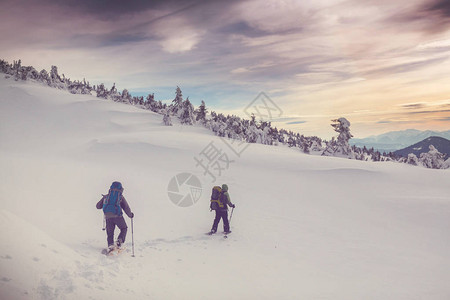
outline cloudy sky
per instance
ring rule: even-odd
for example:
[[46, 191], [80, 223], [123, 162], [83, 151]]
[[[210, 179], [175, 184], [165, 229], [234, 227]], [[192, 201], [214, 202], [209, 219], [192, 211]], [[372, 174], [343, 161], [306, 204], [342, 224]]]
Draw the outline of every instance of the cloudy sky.
[[10, 62], [22, 58], [22, 65], [31, 65], [39, 70], [54, 65], [70, 79], [86, 79], [95, 84], [104, 82], [108, 87], [115, 83], [119, 90], [127, 87], [134, 96], [155, 93], [156, 100], [170, 100], [174, 98], [176, 85], [197, 106], [203, 99], [210, 109], [245, 116], [244, 110], [261, 91], [265, 92], [282, 111], [282, 115], [272, 120], [275, 125], [305, 134], [329, 138], [335, 135], [330, 124], [332, 119], [346, 117], [351, 123], [351, 130], [355, 137], [364, 137], [389, 131], [413, 128], [423, 130], [450, 130], [450, 1], [446, 0], [226, 0], [179, 1], [172, 0], [142, 1], [102, 0], [0, 0], [0, 58]]

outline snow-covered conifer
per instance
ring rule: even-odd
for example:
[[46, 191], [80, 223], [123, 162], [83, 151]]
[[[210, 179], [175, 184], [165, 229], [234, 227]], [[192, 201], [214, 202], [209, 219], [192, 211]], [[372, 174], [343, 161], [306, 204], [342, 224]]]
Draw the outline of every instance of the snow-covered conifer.
[[39, 76], [39, 81], [44, 83], [50, 85], [50, 78], [48, 72], [44, 69], [40, 71]]
[[246, 131], [246, 141], [250, 143], [258, 143], [260, 140], [259, 134], [255, 119], [256, 118], [254, 114], [252, 114], [251, 117], [251, 119], [248, 127]]
[[228, 136], [233, 139], [239, 140], [243, 140], [244, 138], [244, 127], [242, 122], [240, 118], [236, 116], [230, 116], [232, 117], [228, 117], [227, 124], [228, 132]]
[[31, 66], [27, 68], [27, 74], [26, 79], [38, 80], [39, 76], [39, 72], [33, 67], [31, 67]]
[[410, 153], [407, 158], [406, 161], [407, 164], [412, 164], [410, 165], [418, 166], [420, 162], [419, 161], [419, 160], [415, 154], [414, 153]]
[[122, 97], [120, 93], [118, 91], [114, 83], [110, 90], [104, 92], [107, 94], [107, 98], [108, 98], [116, 102], [120, 102]]
[[0, 61], [0, 72], [7, 74], [11, 73], [10, 72], [9, 70], [11, 69], [10, 64], [6, 61], [2, 59]]
[[163, 115], [164, 113], [163, 120], [164, 125], [168, 126], [172, 126], [173, 125], [171, 119], [170, 115], [168, 110], [164, 110]]
[[190, 101], [189, 102], [189, 97], [182, 103], [182, 107], [179, 113], [179, 118], [182, 124], [191, 125], [195, 124], [194, 123], [194, 108]]
[[140, 106], [144, 105], [145, 101], [144, 102], [144, 97], [142, 96], [138, 96], [140, 97], [136, 97], [137, 99], [137, 100], [136, 104], [138, 105], [142, 105]]
[[299, 139], [298, 147], [299, 147], [301, 151], [308, 154], [310, 153], [310, 149], [312, 144], [312, 140], [302, 135], [301, 135]]
[[313, 136], [309, 138], [311, 140], [310, 149], [310, 153], [317, 153], [315, 154], [322, 153], [324, 150], [324, 148], [322, 144], [323, 140], [316, 136]]
[[22, 79], [21, 72], [21, 61], [20, 59], [17, 61], [13, 61], [13, 72], [14, 78], [16, 81]]
[[297, 145], [297, 141], [295, 136], [293, 132], [289, 132], [288, 135], [287, 139], [287, 143], [288, 147], [296, 147]]
[[207, 109], [206, 108], [205, 102], [202, 99], [201, 104], [197, 110], [195, 110], [196, 120], [197, 121], [201, 123], [201, 124], [205, 124], [206, 122]]
[[127, 89], [124, 89], [121, 94], [120, 102], [128, 104], [131, 104], [132, 102], [132, 97], [130, 93], [129, 93]]
[[449, 158], [444, 162], [443, 169], [449, 169], [450, 167], [450, 158]]
[[154, 99], [154, 94], [149, 94], [146, 98], [145, 105], [146, 109], [150, 110], [154, 112], [158, 111], [157, 110], [157, 108], [156, 101]]
[[337, 143], [335, 137], [332, 137], [331, 141], [327, 141], [326, 143], [326, 147], [322, 154], [324, 156], [334, 156], [337, 150]]
[[419, 160], [425, 167], [430, 168], [437, 169], [441, 169], [445, 166], [444, 154], [440, 153], [433, 145], [429, 145], [429, 152], [427, 153], [421, 153]]
[[56, 66], [51, 66], [51, 71], [49, 76], [50, 78], [50, 85], [59, 89], [63, 89], [66, 88], [64, 82], [64, 81], [58, 73], [58, 70]]
[[179, 117], [179, 112], [181, 111], [183, 102], [183, 98], [181, 89], [177, 86], [176, 93], [176, 95], [170, 106], [170, 112], [171, 114], [176, 116]]
[[372, 157], [372, 161], [377, 162], [381, 161], [382, 160], [381, 153], [378, 151], [374, 151], [371, 157]]
[[353, 137], [350, 132], [350, 122], [345, 118], [338, 118], [340, 119], [332, 120], [333, 124], [331, 124], [335, 131], [339, 133], [337, 139], [328, 144], [325, 150], [321, 155], [332, 156], [338, 156], [350, 158], [354, 158], [354, 154], [350, 145], [349, 144], [349, 140]]
[[107, 99], [108, 97], [108, 92], [105, 87], [103, 83], [101, 83], [101, 84], [97, 86], [96, 93], [97, 93], [97, 97]]

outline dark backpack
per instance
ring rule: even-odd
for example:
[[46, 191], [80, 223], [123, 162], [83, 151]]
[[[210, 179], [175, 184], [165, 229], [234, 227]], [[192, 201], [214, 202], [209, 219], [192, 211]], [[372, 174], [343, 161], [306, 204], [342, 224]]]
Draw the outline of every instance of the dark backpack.
[[106, 213], [112, 213], [118, 216], [122, 216], [122, 210], [120, 206], [120, 203], [123, 190], [122, 186], [120, 182], [113, 182], [107, 195], [103, 203], [103, 212]]
[[211, 200], [210, 205], [210, 209], [213, 210], [217, 210], [224, 207], [222, 200], [221, 202], [222, 194], [223, 194], [222, 191], [221, 187], [217, 186], [214, 186], [212, 190]]

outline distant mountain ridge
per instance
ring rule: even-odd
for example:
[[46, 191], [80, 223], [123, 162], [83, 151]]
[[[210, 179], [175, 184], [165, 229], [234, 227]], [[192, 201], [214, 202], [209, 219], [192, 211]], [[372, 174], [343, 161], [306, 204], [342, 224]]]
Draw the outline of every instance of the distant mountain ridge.
[[432, 145], [441, 153], [446, 155], [445, 159], [449, 157], [450, 153], [450, 140], [440, 137], [432, 136], [421, 141], [415, 144], [400, 150], [395, 151], [394, 154], [401, 156], [406, 157], [411, 153], [412, 153], [419, 157], [421, 153], [425, 153], [429, 151], [429, 146]]
[[356, 146], [360, 147], [373, 148], [381, 152], [394, 152], [403, 149], [420, 142], [430, 137], [441, 137], [450, 140], [450, 130], [446, 131], [430, 131], [432, 130], [422, 131], [414, 129], [408, 129], [408, 130], [388, 132], [380, 135], [369, 136], [369, 137], [360, 139], [356, 138], [350, 139], [349, 143]]

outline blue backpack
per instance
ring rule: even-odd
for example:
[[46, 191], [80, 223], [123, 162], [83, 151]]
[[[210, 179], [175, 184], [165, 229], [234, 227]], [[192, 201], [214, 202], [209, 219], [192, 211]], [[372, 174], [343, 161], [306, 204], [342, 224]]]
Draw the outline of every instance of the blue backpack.
[[110, 212], [108, 213], [113, 213], [118, 216], [122, 216], [122, 210], [120, 206], [120, 202], [123, 190], [122, 185], [120, 182], [113, 182], [111, 186], [108, 194], [107, 194], [103, 204], [103, 212], [105, 213]]

